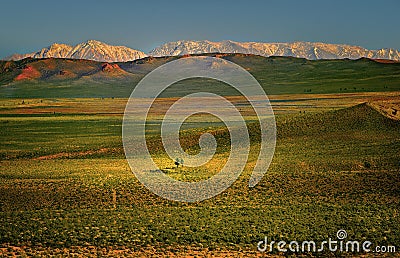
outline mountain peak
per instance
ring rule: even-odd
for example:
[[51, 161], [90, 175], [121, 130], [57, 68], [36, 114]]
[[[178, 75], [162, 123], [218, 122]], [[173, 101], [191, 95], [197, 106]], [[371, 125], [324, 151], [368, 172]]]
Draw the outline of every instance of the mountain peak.
[[98, 46], [105, 45], [109, 46], [109, 45], [103, 42], [96, 40], [91, 39], [89, 40], [88, 40], [84, 42], [80, 43], [83, 45]]
[[105, 62], [123, 62], [130, 61], [142, 58], [147, 56], [146, 54], [140, 51], [136, 50], [123, 46], [115, 46], [109, 45], [103, 42], [95, 40], [88, 40], [84, 42], [73, 46], [71, 46], [66, 44], [54, 43], [48, 47], [32, 53], [22, 55], [18, 54], [13, 55], [7, 58], [9, 60], [18, 60], [29, 57], [36, 58], [59, 58], [82, 59], [92, 60], [96, 61]]
[[87, 40], [86, 43], [91, 44], [103, 44], [103, 42], [97, 40], [91, 39], [89, 40]]

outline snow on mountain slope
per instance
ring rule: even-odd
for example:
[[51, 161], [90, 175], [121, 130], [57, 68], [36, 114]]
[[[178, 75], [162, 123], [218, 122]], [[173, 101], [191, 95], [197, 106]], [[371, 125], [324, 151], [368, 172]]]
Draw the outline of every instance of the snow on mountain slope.
[[224, 53], [237, 53], [252, 54], [264, 56], [290, 56], [304, 58], [311, 60], [324, 59], [342, 59], [346, 58], [353, 59], [357, 59], [363, 57], [378, 59], [400, 60], [400, 51], [393, 49], [388, 49], [370, 50], [357, 46], [338, 44], [315, 43], [309, 42], [277, 43], [242, 42], [227, 41], [215, 42], [205, 40], [203, 41], [182, 41], [170, 42], [156, 48], [148, 54], [155, 57], [164, 56], [170, 56], [190, 54], [211, 53], [215, 52]]
[[75, 46], [71, 46], [64, 44], [59, 44], [55, 43], [48, 47], [44, 48], [37, 52], [22, 55], [18, 54], [13, 55], [5, 59], [8, 60], [19, 60], [27, 57], [38, 58], [60, 58], [83, 59], [92, 60], [102, 62], [123, 62], [130, 61], [142, 58], [147, 56], [146, 54], [140, 51], [136, 50], [123, 46], [115, 46], [109, 45], [99, 41], [93, 40], [89, 40]]

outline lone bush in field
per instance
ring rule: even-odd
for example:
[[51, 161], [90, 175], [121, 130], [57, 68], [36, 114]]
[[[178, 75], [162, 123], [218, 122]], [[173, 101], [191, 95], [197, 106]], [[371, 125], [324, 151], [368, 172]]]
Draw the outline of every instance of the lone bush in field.
[[182, 165], [183, 167], [184, 161], [182, 158], [176, 158], [174, 163], [177, 167], [178, 169], [179, 165]]

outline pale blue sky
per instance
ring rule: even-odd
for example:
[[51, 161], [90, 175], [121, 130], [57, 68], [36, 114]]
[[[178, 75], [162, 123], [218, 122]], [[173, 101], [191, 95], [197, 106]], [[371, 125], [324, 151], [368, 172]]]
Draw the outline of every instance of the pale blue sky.
[[399, 17], [400, 1], [392, 0], [363, 0], [336, 0], [318, 1], [314, 0], [292, 1], [220, 1], [216, 0], [184, 1], [173, 0], [169, 1], [114, 1], [92, 0], [52, 1], [9, 1], [0, 3], [0, 58], [17, 52], [22, 53], [36, 51], [55, 42], [73, 45], [91, 39], [103, 41], [110, 44], [123, 45], [146, 52], [163, 43], [183, 39], [219, 41], [223, 40], [273, 42], [312, 41], [331, 43], [342, 43], [358, 45], [371, 49], [384, 48], [400, 49]]

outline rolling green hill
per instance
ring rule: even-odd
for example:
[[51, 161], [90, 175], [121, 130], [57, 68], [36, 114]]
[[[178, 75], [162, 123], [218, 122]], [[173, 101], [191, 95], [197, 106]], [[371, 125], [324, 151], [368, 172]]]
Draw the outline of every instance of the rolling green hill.
[[[32, 98], [91, 97], [128, 97], [139, 80], [146, 74], [157, 67], [180, 57], [162, 57], [158, 58], [148, 57], [143, 59], [121, 63], [103, 63], [85, 60], [59, 59], [26, 59], [19, 61], [0, 61], [0, 98]], [[260, 83], [268, 94], [315, 93], [336, 93], [396, 91], [400, 90], [400, 63], [387, 63], [363, 58], [358, 60], [320, 60], [312, 61], [300, 58], [284, 57], [265, 57], [241, 54], [208, 54], [212, 56], [218, 56], [238, 64], [250, 72]], [[163, 96], [181, 96], [200, 89], [225, 95], [238, 95], [235, 91], [229, 87], [213, 80], [190, 79], [178, 83], [169, 88]]]

